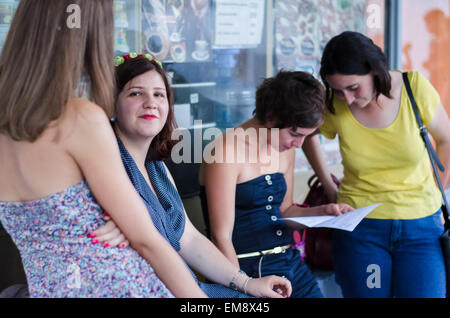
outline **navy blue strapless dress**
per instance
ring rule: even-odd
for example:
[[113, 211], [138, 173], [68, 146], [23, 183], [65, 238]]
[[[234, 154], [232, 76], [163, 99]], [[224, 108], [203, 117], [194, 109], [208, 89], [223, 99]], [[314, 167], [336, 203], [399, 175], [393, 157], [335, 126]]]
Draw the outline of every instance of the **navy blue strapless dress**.
[[[274, 173], [260, 176], [251, 180], [236, 185], [235, 208], [235, 220], [232, 239], [236, 254], [248, 253], [271, 249], [280, 246], [288, 245], [293, 243], [293, 232], [281, 219], [282, 217], [280, 207], [286, 193], [286, 183], [283, 173]], [[257, 256], [239, 259], [240, 268], [253, 277], [272, 275], [283, 276], [290, 280], [293, 288], [292, 297], [322, 297], [319, 287], [307, 266], [301, 260], [299, 251], [290, 248], [281, 253], [263, 256]], [[200, 197], [207, 227], [209, 227], [207, 200], [205, 188], [201, 187]]]

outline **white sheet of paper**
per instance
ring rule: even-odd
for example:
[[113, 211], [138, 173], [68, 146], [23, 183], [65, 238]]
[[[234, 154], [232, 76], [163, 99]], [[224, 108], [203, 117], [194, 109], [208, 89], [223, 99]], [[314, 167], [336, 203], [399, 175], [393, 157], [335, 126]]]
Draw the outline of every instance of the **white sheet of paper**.
[[321, 227], [332, 228], [350, 231], [353, 231], [356, 226], [361, 222], [363, 218], [381, 204], [381, 203], [376, 204], [361, 208], [346, 213], [340, 216], [316, 216], [300, 217], [282, 218], [282, 220], [288, 220], [293, 221], [299, 223], [308, 227]]

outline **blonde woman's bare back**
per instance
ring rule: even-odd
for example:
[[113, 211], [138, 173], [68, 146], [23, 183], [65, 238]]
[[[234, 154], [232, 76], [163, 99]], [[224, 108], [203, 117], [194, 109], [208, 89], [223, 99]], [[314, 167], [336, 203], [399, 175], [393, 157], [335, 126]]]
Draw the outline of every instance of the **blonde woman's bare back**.
[[82, 181], [83, 177], [80, 167], [72, 156], [70, 147], [75, 143], [80, 142], [76, 140], [81, 135], [76, 133], [82, 123], [83, 117], [96, 108], [101, 108], [83, 99], [73, 99], [69, 101], [66, 113], [59, 119], [50, 123], [43, 133], [35, 142], [15, 141], [5, 135], [0, 135], [0, 201], [14, 202], [19, 201], [30, 201], [39, 199], [63, 190]]

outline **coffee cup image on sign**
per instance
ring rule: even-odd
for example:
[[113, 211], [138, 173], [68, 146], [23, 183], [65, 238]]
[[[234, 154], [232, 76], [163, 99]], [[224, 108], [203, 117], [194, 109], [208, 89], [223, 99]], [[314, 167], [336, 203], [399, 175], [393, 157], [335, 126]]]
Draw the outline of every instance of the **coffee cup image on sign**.
[[196, 40], [195, 43], [195, 50], [192, 54], [192, 58], [196, 60], [205, 60], [209, 58], [209, 49], [208, 51], [209, 44], [207, 41], [203, 40]]
[[285, 37], [283, 37], [278, 43], [278, 47], [282, 55], [289, 56], [293, 55], [295, 53], [296, 49], [296, 44], [293, 38], [289, 36]]
[[303, 55], [309, 57], [314, 55], [315, 49], [315, 45], [313, 40], [308, 36], [306, 36], [301, 42], [301, 51]]
[[184, 46], [180, 44], [176, 44], [171, 47], [170, 51], [172, 59], [176, 62], [184, 62], [186, 58], [186, 50]]
[[167, 56], [169, 49], [169, 45], [167, 37], [162, 33], [152, 33], [147, 39], [145, 43], [146, 49], [149, 53], [153, 55], [158, 59], [162, 60]]
[[182, 38], [181, 34], [177, 32], [173, 32], [170, 36], [170, 41], [176, 43], [181, 41], [182, 39]]

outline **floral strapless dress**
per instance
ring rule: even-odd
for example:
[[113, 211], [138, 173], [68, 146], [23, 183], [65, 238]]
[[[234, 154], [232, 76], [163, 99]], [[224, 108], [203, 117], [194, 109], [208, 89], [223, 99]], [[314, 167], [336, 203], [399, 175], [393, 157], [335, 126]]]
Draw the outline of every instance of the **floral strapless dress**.
[[159, 279], [150, 265], [133, 248], [104, 248], [100, 245], [93, 245], [87, 235], [105, 223], [102, 219], [103, 211], [93, 196], [86, 182], [83, 181], [62, 191], [39, 200], [26, 202], [0, 202], [0, 221], [19, 249], [27, 278], [30, 297], [174, 297]]

